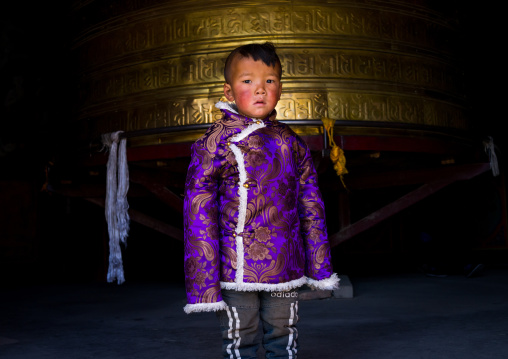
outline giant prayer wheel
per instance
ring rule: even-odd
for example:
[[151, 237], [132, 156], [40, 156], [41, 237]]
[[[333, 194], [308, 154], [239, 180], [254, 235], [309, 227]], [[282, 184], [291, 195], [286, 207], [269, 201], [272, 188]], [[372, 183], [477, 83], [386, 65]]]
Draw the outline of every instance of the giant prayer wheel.
[[[277, 107], [278, 119], [287, 123], [306, 140], [313, 154], [327, 206], [328, 228], [332, 247], [354, 237], [453, 182], [471, 178], [490, 169], [482, 142], [469, 117], [464, 74], [464, 33], [460, 19], [460, 1], [403, 0], [314, 0], [240, 1], [232, 2], [213, 0], [121, 0], [111, 1], [88, 0], [74, 2], [72, 11], [74, 31], [72, 53], [76, 67], [78, 91], [75, 115], [72, 120], [73, 141], [82, 152], [81, 161], [72, 156], [71, 163], [83, 164], [96, 177], [108, 158], [101, 151], [100, 135], [120, 131], [126, 139], [131, 185], [128, 196], [140, 198], [133, 207], [153, 213], [154, 219], [132, 212], [130, 218], [181, 240], [182, 196], [191, 145], [222, 114], [213, 106], [223, 95], [223, 69], [225, 60], [230, 51], [243, 44], [270, 41], [276, 45], [283, 67], [283, 93]], [[341, 147], [346, 155], [349, 174], [338, 179], [332, 157], [334, 143]], [[154, 195], [177, 216], [152, 210]], [[83, 196], [103, 204], [91, 186]], [[331, 119], [333, 126], [325, 130], [323, 118]], [[400, 190], [410, 192], [397, 199]], [[173, 222], [169, 228], [160, 220]], [[369, 208], [381, 208], [372, 215]]]
[[191, 142], [204, 132], [203, 127], [217, 119], [221, 113], [213, 106], [222, 95], [224, 61], [231, 49], [246, 43], [270, 41], [276, 45], [283, 67], [283, 95], [277, 107], [279, 121], [294, 122], [296, 131], [306, 136], [323, 136], [321, 119], [325, 117], [337, 120], [335, 133], [342, 135], [384, 135], [387, 127], [404, 135], [429, 138], [444, 133], [463, 133], [470, 129], [465, 105], [463, 71], [459, 60], [460, 30], [452, 3], [420, 0], [405, 1], [389, 0], [244, 1], [230, 2], [211, 0], [146, 0], [90, 1], [75, 2], [73, 12], [74, 24], [77, 28], [73, 49], [79, 69], [79, 100], [74, 126], [81, 141], [86, 142], [105, 133], [121, 130], [130, 135], [129, 147], [138, 147]]

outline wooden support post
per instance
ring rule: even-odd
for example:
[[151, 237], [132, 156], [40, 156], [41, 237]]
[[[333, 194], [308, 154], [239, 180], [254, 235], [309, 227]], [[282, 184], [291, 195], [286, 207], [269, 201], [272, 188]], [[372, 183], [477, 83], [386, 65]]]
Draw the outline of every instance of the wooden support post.
[[340, 191], [338, 195], [339, 207], [339, 228], [342, 229], [347, 227], [351, 224], [350, 211], [350, 204], [349, 197], [348, 193], [341, 191]]
[[373, 213], [365, 217], [351, 225], [341, 229], [339, 232], [330, 237], [330, 243], [332, 247], [337, 245], [372, 227], [406, 208], [418, 202], [439, 190], [452, 182], [453, 181], [444, 181], [430, 184], [426, 184]]
[[134, 183], [140, 184], [151, 192], [156, 196], [164, 203], [175, 209], [180, 213], [183, 213], [183, 199], [171, 191], [159, 181], [163, 181], [162, 177], [158, 182], [155, 173], [150, 173], [143, 171], [131, 169], [129, 175], [129, 180]]
[[490, 168], [489, 164], [483, 163], [473, 165], [457, 166], [454, 172], [450, 174], [448, 178], [442, 180], [438, 180], [425, 184], [395, 201], [354, 223], [342, 229], [329, 237], [330, 243], [332, 247], [337, 245], [350, 239], [356, 235], [370, 228], [397, 213], [420, 201], [448, 185], [458, 180], [467, 180], [486, 171]]

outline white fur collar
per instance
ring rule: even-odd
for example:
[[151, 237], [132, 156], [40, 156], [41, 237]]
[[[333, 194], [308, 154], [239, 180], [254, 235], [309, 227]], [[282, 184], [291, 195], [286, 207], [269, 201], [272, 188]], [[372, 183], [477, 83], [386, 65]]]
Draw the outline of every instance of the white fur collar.
[[233, 102], [226, 102], [220, 101], [215, 104], [215, 107], [221, 110], [226, 110], [236, 114], [240, 114], [238, 112], [238, 109], [235, 103]]

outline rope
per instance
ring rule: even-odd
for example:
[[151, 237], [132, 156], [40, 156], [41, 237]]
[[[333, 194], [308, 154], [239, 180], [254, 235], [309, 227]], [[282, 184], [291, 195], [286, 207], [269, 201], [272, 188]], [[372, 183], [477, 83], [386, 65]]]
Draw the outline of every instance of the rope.
[[348, 173], [346, 166], [346, 159], [343, 150], [334, 142], [333, 131], [335, 120], [328, 118], [321, 118], [324, 128], [328, 135], [329, 141], [331, 148], [330, 154], [330, 158], [334, 164], [334, 168], [342, 183], [345, 189], [346, 187], [344, 182], [343, 175]]
[[112, 133], [102, 135], [102, 141], [105, 147], [109, 147], [109, 156], [107, 164], [107, 176], [105, 210], [106, 220], [108, 224], [109, 244], [110, 251], [109, 256], [109, 265], [107, 277], [107, 282], [112, 282], [116, 280], [118, 284], [122, 284], [125, 280], [124, 275], [120, 242], [126, 244], [126, 240], [129, 230], [129, 221], [127, 195], [129, 184], [129, 176], [127, 164], [126, 149], [126, 138], [119, 139], [121, 131]]
[[484, 148], [489, 157], [490, 165], [493, 175], [494, 176], [498, 176], [500, 172], [499, 169], [498, 163], [497, 156], [495, 152], [495, 146], [493, 140], [493, 138], [489, 136], [488, 141], [484, 141]]

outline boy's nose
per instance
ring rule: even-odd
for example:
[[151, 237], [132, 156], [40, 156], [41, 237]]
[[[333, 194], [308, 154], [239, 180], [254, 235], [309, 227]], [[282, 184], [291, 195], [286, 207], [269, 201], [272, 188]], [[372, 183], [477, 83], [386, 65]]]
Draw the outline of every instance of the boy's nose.
[[265, 94], [266, 92], [263, 86], [258, 86], [256, 90], [256, 94]]

